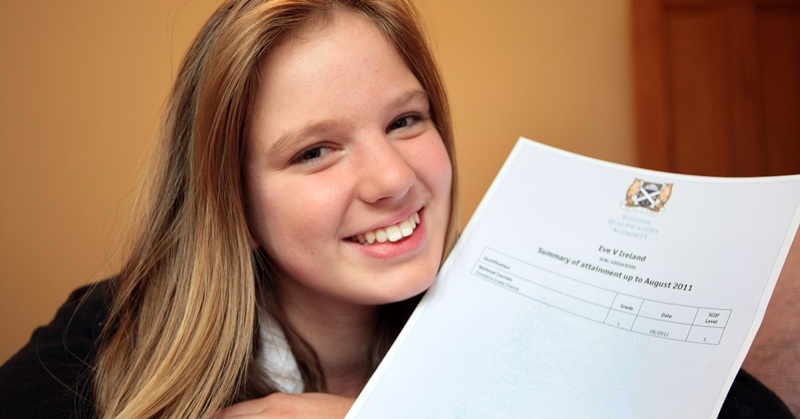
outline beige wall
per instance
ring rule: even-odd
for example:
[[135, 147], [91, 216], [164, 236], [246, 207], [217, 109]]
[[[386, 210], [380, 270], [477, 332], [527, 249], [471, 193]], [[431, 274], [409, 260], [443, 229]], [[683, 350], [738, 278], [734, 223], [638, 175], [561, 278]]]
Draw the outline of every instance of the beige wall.
[[[113, 252], [126, 225], [125, 214], [176, 66], [192, 35], [220, 0], [141, 0], [133, 1], [77, 0], [60, 2], [4, 1], [0, 22], [0, 268], [0, 362], [8, 358], [27, 339], [34, 326], [47, 322], [72, 288], [115, 271]], [[518, 136], [523, 135], [572, 151], [622, 163], [633, 163], [632, 115], [627, 0], [535, 0], [521, 1], [418, 0], [434, 40], [452, 100], [462, 174], [462, 220], [467, 220]]]

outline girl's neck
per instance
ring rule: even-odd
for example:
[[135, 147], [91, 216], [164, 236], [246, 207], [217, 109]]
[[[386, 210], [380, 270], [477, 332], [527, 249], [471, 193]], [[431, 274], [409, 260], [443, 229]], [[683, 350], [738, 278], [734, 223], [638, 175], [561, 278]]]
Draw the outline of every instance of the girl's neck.
[[327, 391], [331, 394], [352, 397], [357, 396], [370, 376], [369, 351], [374, 335], [377, 316], [377, 307], [350, 304], [314, 299], [309, 302], [300, 296], [293, 293], [282, 293], [281, 305], [285, 312], [286, 318], [294, 329], [315, 351], [325, 378]]

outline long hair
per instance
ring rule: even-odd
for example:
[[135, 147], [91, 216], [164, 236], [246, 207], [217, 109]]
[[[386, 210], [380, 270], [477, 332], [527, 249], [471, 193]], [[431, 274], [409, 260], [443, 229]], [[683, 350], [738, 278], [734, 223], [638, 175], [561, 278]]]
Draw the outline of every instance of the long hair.
[[[258, 346], [259, 310], [271, 313], [283, 325], [308, 390], [324, 391], [324, 381], [313, 350], [287, 325], [269, 290], [269, 259], [262, 251], [252, 249], [244, 205], [242, 167], [247, 119], [257, 82], [260, 59], [289, 34], [313, 23], [325, 22], [339, 7], [354, 11], [369, 19], [389, 38], [430, 97], [432, 117], [446, 146], [454, 172], [445, 256], [456, 240], [457, 182], [453, 133], [445, 91], [413, 6], [406, 0], [229, 0], [211, 17], [196, 38], [181, 67], [162, 122], [159, 156], [149, 177], [150, 188], [129, 257], [113, 287], [113, 304], [105, 328], [94, 378], [97, 410], [102, 417], [208, 417], [235, 401], [276, 391], [268, 376], [253, 363]], [[410, 301], [389, 306], [376, 334], [369, 365], [375, 368], [406, 319]]]

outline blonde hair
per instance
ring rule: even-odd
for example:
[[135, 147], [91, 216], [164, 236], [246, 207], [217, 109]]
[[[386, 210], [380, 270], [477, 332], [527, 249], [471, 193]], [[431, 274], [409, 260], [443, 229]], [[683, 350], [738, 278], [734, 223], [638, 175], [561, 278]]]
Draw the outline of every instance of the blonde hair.
[[[276, 391], [267, 374], [254, 365], [253, 357], [258, 348], [258, 311], [261, 306], [283, 321], [269, 288], [269, 260], [262, 250], [253, 251], [245, 212], [241, 173], [245, 130], [260, 59], [288, 34], [314, 22], [326, 21], [338, 7], [354, 11], [374, 22], [392, 42], [429, 95], [433, 119], [446, 146], [455, 172], [455, 154], [451, 123], [445, 91], [413, 6], [406, 0], [229, 0], [212, 16], [196, 38], [181, 67], [162, 122], [161, 147], [152, 179], [152, 189], [129, 259], [113, 285], [114, 301], [106, 324], [94, 378], [97, 410], [102, 417], [208, 417], [235, 401]], [[405, 320], [412, 301], [388, 306], [386, 318], [376, 336], [370, 365], [375, 368]], [[324, 381], [312, 349], [283, 322], [308, 390], [324, 391]], [[456, 238], [456, 179], [453, 175], [452, 201], [445, 255]]]

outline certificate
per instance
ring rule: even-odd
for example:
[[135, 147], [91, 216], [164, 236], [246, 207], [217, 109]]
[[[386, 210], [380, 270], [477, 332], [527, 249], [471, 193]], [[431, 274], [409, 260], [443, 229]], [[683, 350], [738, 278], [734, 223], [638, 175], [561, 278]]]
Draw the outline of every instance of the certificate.
[[349, 413], [348, 418], [553, 418], [631, 418], [654, 417], [715, 418], [760, 324], [800, 219], [800, 175], [762, 178], [720, 178], [679, 175], [627, 167], [572, 154], [525, 139], [519, 140], [431, 287]]

